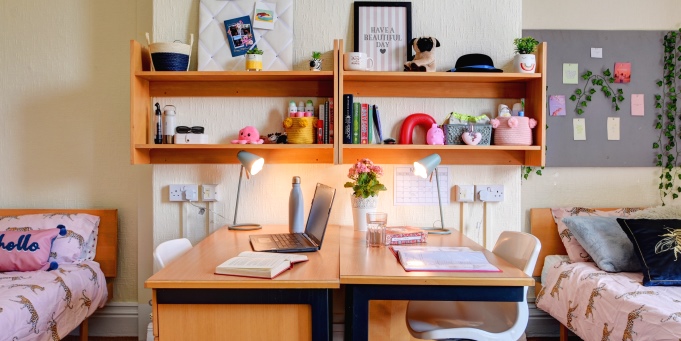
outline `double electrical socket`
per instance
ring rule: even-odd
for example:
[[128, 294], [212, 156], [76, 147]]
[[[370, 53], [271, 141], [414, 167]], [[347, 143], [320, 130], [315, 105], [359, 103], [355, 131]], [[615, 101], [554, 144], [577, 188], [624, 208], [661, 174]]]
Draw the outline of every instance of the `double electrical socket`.
[[[192, 201], [199, 201], [198, 194], [199, 192], [197, 184], [173, 184], [169, 186], [169, 201], [173, 202]], [[207, 202], [211, 202], [218, 201], [219, 199], [217, 188], [218, 184], [203, 184], [201, 189], [202, 201]]]
[[458, 202], [473, 202], [477, 200], [485, 202], [499, 202], [504, 200], [504, 190], [503, 185], [455, 185], [455, 200]]

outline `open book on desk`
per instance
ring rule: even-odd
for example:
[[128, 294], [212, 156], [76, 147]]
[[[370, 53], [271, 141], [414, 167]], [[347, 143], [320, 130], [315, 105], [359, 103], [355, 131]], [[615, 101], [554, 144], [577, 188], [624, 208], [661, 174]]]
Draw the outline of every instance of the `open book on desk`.
[[285, 254], [261, 252], [244, 251], [237, 256], [229, 259], [216, 267], [215, 274], [263, 278], [273, 278], [292, 267], [292, 264], [307, 261], [308, 257], [306, 255], [292, 254]]
[[501, 271], [487, 260], [483, 252], [479, 251], [474, 251], [467, 247], [439, 247], [417, 246], [390, 246], [391, 250], [398, 259], [405, 271], [434, 271], [457, 272], [499, 272]]

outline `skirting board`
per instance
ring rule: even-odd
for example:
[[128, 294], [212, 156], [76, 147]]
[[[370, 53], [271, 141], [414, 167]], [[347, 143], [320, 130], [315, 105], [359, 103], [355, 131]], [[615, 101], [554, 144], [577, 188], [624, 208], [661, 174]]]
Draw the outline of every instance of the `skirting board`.
[[[88, 334], [92, 336], [117, 337], [129, 337], [138, 335], [138, 303], [125, 303], [113, 302], [98, 310], [89, 318]], [[68, 335], [79, 335], [78, 327]]]

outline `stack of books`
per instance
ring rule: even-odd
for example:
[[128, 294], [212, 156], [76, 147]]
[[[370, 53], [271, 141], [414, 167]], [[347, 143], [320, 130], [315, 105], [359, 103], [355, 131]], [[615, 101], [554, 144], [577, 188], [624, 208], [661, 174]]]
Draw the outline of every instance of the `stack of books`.
[[383, 139], [378, 106], [373, 104], [354, 102], [352, 94], [343, 94], [343, 101], [343, 143], [346, 144], [372, 144], [374, 143], [381, 144]]

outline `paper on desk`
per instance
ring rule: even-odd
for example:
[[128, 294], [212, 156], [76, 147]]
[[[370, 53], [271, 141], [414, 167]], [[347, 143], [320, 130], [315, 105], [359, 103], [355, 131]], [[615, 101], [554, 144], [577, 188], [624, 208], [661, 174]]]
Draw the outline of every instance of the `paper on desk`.
[[398, 251], [398, 256], [401, 264], [406, 271], [449, 271], [453, 272], [458, 271], [483, 272], [499, 272], [500, 270], [489, 262], [482, 251], [465, 251], [461, 250], [457, 251], [445, 250], [440, 251], [422, 250], [418, 250], [414, 249], [405, 249]]

